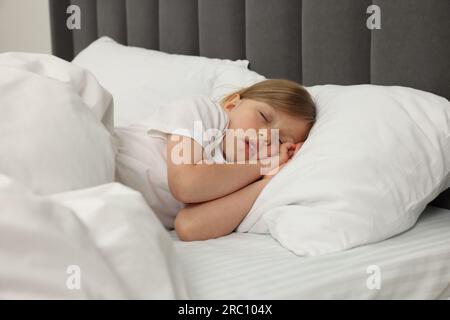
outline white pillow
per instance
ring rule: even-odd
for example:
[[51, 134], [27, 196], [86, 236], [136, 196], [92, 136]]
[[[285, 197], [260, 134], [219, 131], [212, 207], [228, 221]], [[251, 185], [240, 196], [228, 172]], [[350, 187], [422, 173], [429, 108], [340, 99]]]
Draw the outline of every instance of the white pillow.
[[156, 106], [190, 95], [197, 94], [209, 95], [214, 85], [218, 68], [228, 66], [246, 70], [248, 64], [247, 60], [232, 61], [195, 56], [172, 54], [141, 48], [124, 46], [107, 37], [103, 37], [95, 41], [82, 51], [74, 58], [73, 63], [89, 70], [94, 74], [102, 85], [113, 95], [115, 104], [114, 121], [116, 126], [125, 126], [140, 120], [153, 112]]
[[0, 56], [0, 172], [7, 174], [30, 188], [38, 194], [48, 194], [89, 187], [114, 181], [115, 152], [111, 135], [107, 128], [112, 129], [112, 96], [102, 88], [90, 73], [68, 62], [53, 56], [25, 53], [5, 53]]
[[309, 88], [318, 106], [318, 119], [304, 145], [293, 161], [275, 176], [261, 193], [248, 215], [237, 230], [260, 233], [269, 232], [284, 246], [298, 255], [311, 256], [334, 252], [386, 239], [412, 227], [427, 204], [450, 185], [450, 104], [448, 100], [433, 94], [409, 88], [393, 86], [389, 87], [370, 85], [344, 86], [325, 85]]

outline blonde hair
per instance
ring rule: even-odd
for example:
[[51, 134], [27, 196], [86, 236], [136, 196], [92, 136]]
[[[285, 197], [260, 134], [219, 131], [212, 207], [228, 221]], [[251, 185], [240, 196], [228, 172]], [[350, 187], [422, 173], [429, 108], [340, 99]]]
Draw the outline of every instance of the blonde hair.
[[223, 105], [231, 99], [235, 94], [239, 94], [241, 99], [250, 99], [266, 103], [274, 108], [282, 110], [301, 117], [312, 124], [316, 121], [316, 107], [314, 102], [308, 91], [301, 85], [293, 81], [285, 79], [269, 79], [254, 84], [248, 87], [241, 89], [229, 94], [222, 99], [221, 104]]

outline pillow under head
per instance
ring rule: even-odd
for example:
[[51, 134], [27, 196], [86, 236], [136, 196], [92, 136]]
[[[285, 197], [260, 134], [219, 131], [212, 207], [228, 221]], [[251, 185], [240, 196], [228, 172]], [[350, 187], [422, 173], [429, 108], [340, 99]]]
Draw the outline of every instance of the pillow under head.
[[307, 140], [291, 162], [275, 176], [261, 193], [250, 212], [240, 225], [237, 231], [262, 233], [269, 232], [284, 246], [299, 255], [310, 256], [334, 252], [386, 239], [412, 227], [428, 203], [450, 186], [450, 102], [444, 98], [430, 93], [409, 88], [394, 86], [359, 85], [351, 86], [324, 85], [308, 88], [316, 102], [318, 110], [317, 121], [314, 125]]

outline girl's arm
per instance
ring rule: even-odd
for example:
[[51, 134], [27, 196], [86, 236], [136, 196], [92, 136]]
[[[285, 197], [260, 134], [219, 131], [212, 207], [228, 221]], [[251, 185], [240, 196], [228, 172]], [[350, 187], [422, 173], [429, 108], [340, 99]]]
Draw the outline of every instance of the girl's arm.
[[[255, 181], [261, 177], [263, 168], [268, 168], [258, 161], [254, 164], [230, 163], [232, 164], [213, 164], [199, 163], [203, 158], [203, 149], [198, 143], [191, 139], [175, 136], [175, 139], [168, 137], [167, 149], [168, 184], [171, 192], [176, 199], [184, 203], [196, 203], [213, 200], [222, 197], [242, 188]], [[282, 144], [279, 155], [275, 156], [271, 162], [274, 167], [287, 161], [289, 148], [293, 148], [288, 144]], [[184, 159], [185, 163], [177, 163], [178, 160], [172, 158], [173, 155]]]
[[215, 238], [229, 234], [238, 226], [250, 210], [253, 204], [262, 190], [271, 179], [265, 178], [257, 181], [233, 193], [214, 200], [197, 204], [191, 204], [180, 210], [175, 220], [175, 228], [178, 236], [182, 241], [205, 240]]

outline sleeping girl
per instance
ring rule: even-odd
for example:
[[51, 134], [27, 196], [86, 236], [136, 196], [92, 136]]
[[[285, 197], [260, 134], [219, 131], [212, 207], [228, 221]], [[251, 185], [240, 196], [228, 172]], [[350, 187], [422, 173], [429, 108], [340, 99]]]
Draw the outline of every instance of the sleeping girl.
[[139, 123], [128, 127], [116, 129], [118, 148], [116, 175], [118, 181], [141, 192], [150, 206], [166, 228], [175, 229], [179, 238], [186, 241], [216, 238], [233, 232], [247, 214], [260, 193], [270, 180], [299, 150], [306, 139], [316, 117], [316, 108], [310, 95], [302, 86], [292, 81], [281, 79], [268, 79], [229, 94], [218, 103], [207, 96], [198, 95], [163, 105], [150, 116]]

